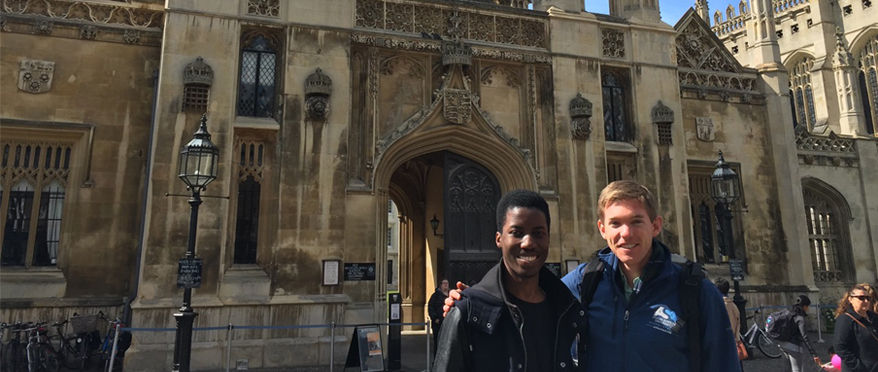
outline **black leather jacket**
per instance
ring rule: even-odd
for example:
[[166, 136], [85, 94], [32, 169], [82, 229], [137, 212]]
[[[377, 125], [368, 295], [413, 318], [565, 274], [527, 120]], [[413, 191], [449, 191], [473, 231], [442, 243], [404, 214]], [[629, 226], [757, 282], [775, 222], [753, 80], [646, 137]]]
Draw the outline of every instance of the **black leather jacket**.
[[[527, 358], [522, 331], [522, 315], [517, 307], [507, 300], [501, 278], [505, 267], [501, 261], [485, 275], [482, 281], [462, 293], [462, 297], [449, 312], [444, 321], [434, 362], [434, 371], [470, 371], [481, 372], [504, 371], [526, 371]], [[570, 351], [578, 334], [585, 331], [586, 317], [579, 303], [561, 281], [546, 268], [542, 268], [539, 275], [539, 285], [558, 316], [557, 320], [553, 362], [555, 371], [584, 371], [584, 366], [576, 366]], [[579, 356], [585, 351], [579, 347]]]

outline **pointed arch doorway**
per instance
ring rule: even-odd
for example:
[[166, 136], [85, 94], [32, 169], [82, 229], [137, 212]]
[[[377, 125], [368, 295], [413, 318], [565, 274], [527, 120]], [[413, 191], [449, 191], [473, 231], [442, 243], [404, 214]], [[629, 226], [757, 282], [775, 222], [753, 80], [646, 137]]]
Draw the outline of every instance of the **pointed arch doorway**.
[[[478, 282], [501, 257], [494, 238], [496, 227], [495, 209], [501, 193], [500, 183], [492, 173], [479, 163], [449, 151], [440, 151], [418, 156], [403, 163], [394, 172], [390, 178], [388, 212], [387, 289], [399, 291], [403, 299], [403, 322], [422, 322], [427, 312], [427, 302], [441, 279], [446, 278], [452, 283], [459, 281], [471, 284]], [[429, 222], [435, 218], [439, 222], [435, 232]]]

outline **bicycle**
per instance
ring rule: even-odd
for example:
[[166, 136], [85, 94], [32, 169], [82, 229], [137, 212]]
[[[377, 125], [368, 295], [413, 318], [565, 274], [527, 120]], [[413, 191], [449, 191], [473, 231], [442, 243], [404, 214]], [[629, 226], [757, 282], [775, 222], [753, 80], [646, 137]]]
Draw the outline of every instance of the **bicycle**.
[[26, 359], [25, 348], [22, 347], [21, 335], [25, 329], [32, 325], [31, 323], [25, 323], [17, 322], [13, 324], [8, 324], [4, 323], [0, 324], [2, 330], [9, 330], [12, 335], [11, 340], [2, 346], [2, 351], [0, 351], [0, 366], [2, 366], [3, 371], [16, 372], [26, 371]]
[[740, 337], [743, 341], [748, 350], [752, 350], [754, 345], [759, 349], [761, 353], [770, 358], [778, 358], [782, 356], [783, 352], [779, 345], [768, 335], [763, 326], [759, 326], [764, 323], [761, 318], [760, 311], [757, 309], [752, 316], [745, 318], [752, 323], [752, 324], [746, 333]]
[[24, 330], [28, 337], [28, 341], [25, 348], [26, 354], [28, 372], [59, 372], [60, 366], [56, 352], [47, 341], [46, 333], [48, 332], [46, 328], [47, 322], [40, 322]]
[[99, 351], [102, 370], [106, 372], [121, 371], [125, 352], [130, 346], [132, 341], [132, 337], [131, 333], [126, 331], [120, 333], [120, 329], [125, 326], [120, 319], [110, 320], [100, 313], [100, 318], [107, 321], [109, 325], [107, 333], [104, 338], [103, 342]]
[[[89, 339], [93, 337], [84, 333], [75, 333], [71, 336], [65, 335], [64, 328], [71, 321], [65, 320], [62, 322], [54, 322], [50, 325], [56, 329], [56, 335], [46, 340], [55, 351], [62, 366], [70, 370], [79, 371], [85, 368], [85, 359], [84, 352], [86, 352]], [[55, 338], [57, 341], [57, 346], [53, 346]], [[74, 312], [74, 317], [78, 316]]]

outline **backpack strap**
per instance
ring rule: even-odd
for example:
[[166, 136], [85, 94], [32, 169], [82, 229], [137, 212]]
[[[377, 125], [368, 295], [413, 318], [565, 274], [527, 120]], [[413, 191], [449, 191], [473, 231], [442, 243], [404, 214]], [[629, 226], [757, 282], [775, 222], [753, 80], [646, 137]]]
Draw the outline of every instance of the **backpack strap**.
[[699, 263], [688, 261], [681, 265], [684, 274], [681, 277], [680, 294], [681, 308], [683, 313], [682, 318], [687, 326], [687, 333], [690, 351], [689, 356], [690, 372], [701, 372], [702, 353], [701, 350], [701, 320], [700, 297], [701, 288], [703, 280], [706, 277], [702, 265]]
[[603, 270], [605, 266], [604, 262], [595, 256], [586, 266], [584, 269], [583, 278], [580, 287], [580, 299], [583, 309], [587, 310], [593, 298], [599, 283], [602, 278]]

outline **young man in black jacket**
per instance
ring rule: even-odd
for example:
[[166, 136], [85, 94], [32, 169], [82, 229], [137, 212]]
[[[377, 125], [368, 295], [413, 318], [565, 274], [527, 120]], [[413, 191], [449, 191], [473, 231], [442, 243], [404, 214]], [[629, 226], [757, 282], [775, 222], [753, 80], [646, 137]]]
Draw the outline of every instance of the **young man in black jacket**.
[[538, 193], [525, 190], [513, 190], [502, 197], [497, 207], [497, 221], [496, 244], [502, 252], [502, 259], [479, 283], [464, 291], [464, 298], [449, 312], [444, 321], [433, 369], [438, 372], [453, 371], [527, 371], [536, 372], [585, 370], [574, 363], [570, 350], [579, 331], [584, 329], [586, 319], [580, 305], [560, 279], [543, 267], [549, 250], [550, 217], [547, 203]]

